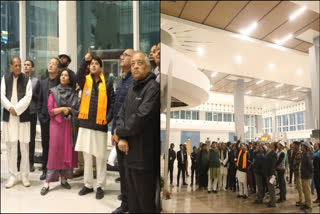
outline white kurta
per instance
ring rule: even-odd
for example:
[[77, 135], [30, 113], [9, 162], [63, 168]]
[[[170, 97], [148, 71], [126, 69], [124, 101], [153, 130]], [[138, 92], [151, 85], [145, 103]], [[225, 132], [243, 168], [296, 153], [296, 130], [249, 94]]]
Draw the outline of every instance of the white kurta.
[[19, 117], [29, 106], [32, 98], [32, 84], [30, 79], [27, 84], [26, 93], [24, 97], [18, 101], [17, 86], [17, 82], [18, 78], [13, 77], [13, 81], [12, 94], [11, 100], [9, 101], [6, 96], [6, 87], [4, 78], [3, 76], [1, 83], [1, 104], [4, 108], [8, 110], [12, 107], [14, 108], [18, 116], [14, 116], [10, 114], [8, 122], [3, 122], [3, 127], [2, 131], [3, 137], [4, 142], [17, 142], [18, 140], [22, 143], [30, 143], [30, 122], [20, 122]]
[[76, 144], [75, 149], [75, 151], [80, 151], [85, 152], [94, 156], [99, 157], [97, 158], [107, 159], [107, 139], [108, 135], [107, 132], [104, 132], [80, 127], [79, 130]]

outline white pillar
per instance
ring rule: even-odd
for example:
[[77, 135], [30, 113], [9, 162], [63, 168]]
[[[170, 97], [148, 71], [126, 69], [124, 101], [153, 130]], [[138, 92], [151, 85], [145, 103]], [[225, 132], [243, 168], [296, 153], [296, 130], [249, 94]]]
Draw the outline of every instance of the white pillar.
[[133, 10], [133, 42], [134, 50], [136, 51], [140, 50], [140, 48], [139, 41], [140, 43], [139, 34], [139, 5], [139, 1], [134, 1], [132, 2]]
[[273, 141], [277, 141], [279, 140], [278, 138], [278, 134], [276, 128], [276, 109], [273, 109], [271, 119], [272, 117], [272, 139]]
[[[26, 22], [26, 1], [19, 1], [19, 31], [20, 49], [20, 58], [23, 66], [23, 63], [26, 59]], [[22, 70], [23, 72], [23, 69]]]
[[237, 137], [237, 139], [240, 139], [240, 136], [242, 141], [244, 140], [244, 80], [242, 79], [238, 79], [235, 84], [233, 89], [234, 99], [234, 115], [235, 129], [235, 133]]
[[313, 46], [309, 49], [310, 69], [311, 83], [312, 103], [313, 115], [314, 121], [313, 119], [314, 128], [316, 129], [320, 129], [320, 104], [319, 95], [320, 97], [320, 92], [319, 83], [320, 79], [319, 62], [319, 41], [320, 37], [319, 36], [313, 39]]
[[70, 69], [76, 72], [77, 70], [77, 22], [76, 5], [76, 1], [59, 1], [59, 54], [62, 52], [66, 52], [70, 54], [71, 58], [71, 63], [69, 66]]
[[305, 116], [305, 129], [314, 129], [315, 125], [314, 120], [312, 106], [312, 98], [311, 91], [309, 91], [308, 93], [307, 91], [305, 98], [304, 97], [305, 103], [305, 109], [306, 107]]

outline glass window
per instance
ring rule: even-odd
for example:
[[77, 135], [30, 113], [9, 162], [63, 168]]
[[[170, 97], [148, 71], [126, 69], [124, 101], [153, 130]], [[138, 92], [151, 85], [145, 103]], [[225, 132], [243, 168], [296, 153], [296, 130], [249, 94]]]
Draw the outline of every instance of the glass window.
[[149, 54], [151, 47], [156, 44], [160, 41], [160, 1], [139, 1], [139, 17], [140, 39], [140, 50], [148, 54]]
[[218, 121], [222, 121], [222, 113], [218, 113]]
[[229, 113], [224, 113], [223, 115], [225, 123], [226, 122], [232, 122], [232, 115]]
[[295, 113], [291, 114], [289, 114], [289, 117], [290, 125], [295, 125], [296, 121], [295, 123]]
[[206, 121], [212, 121], [212, 112], [206, 112]]
[[9, 71], [10, 58], [13, 56], [20, 56], [19, 23], [19, 1], [1, 1], [1, 78], [4, 73]]
[[185, 113], [185, 111], [183, 109], [180, 113], [181, 115], [181, 119], [185, 119], [186, 118]]
[[289, 115], [282, 115], [283, 126], [287, 126], [288, 124], [288, 117], [287, 116]]
[[174, 111], [173, 114], [173, 118], [175, 119], [179, 119], [179, 111]]
[[248, 126], [249, 124], [249, 115], [245, 115], [245, 125]]
[[192, 111], [192, 120], [199, 120], [198, 115], [198, 111]]
[[191, 111], [186, 111], [186, 118], [187, 120], [191, 120], [192, 119], [191, 116]]
[[304, 125], [298, 125], [297, 128], [297, 130], [304, 130]]
[[35, 64], [35, 71], [33, 75], [40, 79], [45, 79], [48, 75], [47, 71], [48, 63], [50, 57], [57, 57], [59, 53], [59, 44], [58, 11], [58, 1], [26, 1], [26, 38], [27, 57], [33, 60]]
[[297, 124], [304, 124], [304, 112], [298, 112], [297, 115]]
[[217, 112], [213, 112], [213, 119], [214, 121], [218, 121], [218, 113]]

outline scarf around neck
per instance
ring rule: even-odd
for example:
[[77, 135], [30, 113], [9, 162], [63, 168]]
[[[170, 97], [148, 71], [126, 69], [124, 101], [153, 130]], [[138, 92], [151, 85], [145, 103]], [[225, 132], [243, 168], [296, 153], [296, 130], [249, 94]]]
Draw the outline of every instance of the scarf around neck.
[[77, 109], [78, 103], [78, 98], [75, 92], [70, 86], [67, 86], [65, 87], [60, 84], [50, 89], [53, 95], [55, 100], [58, 107], [70, 107], [74, 109]]

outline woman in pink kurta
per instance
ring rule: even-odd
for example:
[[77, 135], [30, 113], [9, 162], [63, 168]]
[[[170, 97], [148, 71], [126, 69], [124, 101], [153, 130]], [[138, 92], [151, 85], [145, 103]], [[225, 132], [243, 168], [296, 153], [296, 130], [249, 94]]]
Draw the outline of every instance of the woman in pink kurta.
[[78, 109], [78, 98], [74, 89], [71, 87], [72, 83], [70, 80], [70, 70], [64, 69], [59, 73], [60, 83], [59, 85], [51, 89], [48, 99], [48, 110], [50, 117], [50, 132], [49, 151], [47, 167], [47, 172], [45, 184], [41, 191], [41, 195], [45, 195], [49, 190], [49, 183], [58, 181], [61, 176], [61, 186], [69, 190], [71, 187], [67, 181], [67, 179], [72, 179], [73, 168], [77, 167], [77, 154], [74, 150], [74, 146], [72, 138], [72, 116], [75, 116]]

